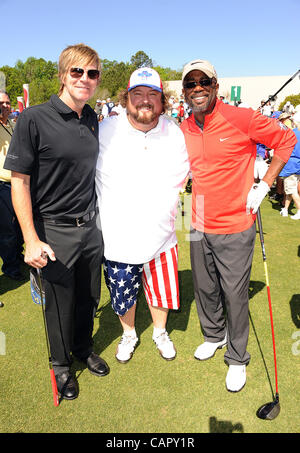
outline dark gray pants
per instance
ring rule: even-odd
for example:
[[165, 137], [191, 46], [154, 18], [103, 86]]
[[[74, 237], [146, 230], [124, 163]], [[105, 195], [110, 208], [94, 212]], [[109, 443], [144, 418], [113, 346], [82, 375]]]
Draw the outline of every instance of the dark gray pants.
[[56, 372], [68, 369], [71, 363], [71, 353], [78, 357], [85, 358], [92, 352], [92, 340], [94, 313], [99, 302], [101, 281], [101, 268], [103, 256], [103, 243], [102, 234], [96, 224], [96, 217], [81, 227], [66, 225], [54, 225], [36, 221], [36, 228], [40, 239], [49, 244], [56, 254], [56, 261], [52, 262], [48, 257], [48, 264], [42, 270], [45, 293], [45, 302], [46, 316], [53, 367]]
[[191, 260], [195, 297], [199, 319], [205, 341], [216, 342], [222, 341], [227, 333], [227, 350], [224, 356], [226, 363], [239, 365], [249, 363], [250, 355], [246, 350], [248, 341], [249, 329], [248, 294], [256, 231], [255, 222], [252, 227], [240, 233], [228, 234], [209, 234], [191, 230], [191, 240], [190, 244]]

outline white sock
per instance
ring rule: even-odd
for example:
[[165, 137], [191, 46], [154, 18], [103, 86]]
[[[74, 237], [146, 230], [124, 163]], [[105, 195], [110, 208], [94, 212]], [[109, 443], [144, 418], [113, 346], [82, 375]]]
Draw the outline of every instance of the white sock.
[[134, 327], [132, 330], [125, 330], [124, 333], [126, 336], [130, 336], [134, 338], [137, 336], [136, 333], [136, 331]]
[[166, 329], [164, 328], [160, 328], [154, 327], [153, 330], [153, 337], [157, 337], [162, 334], [162, 333], [166, 331]]

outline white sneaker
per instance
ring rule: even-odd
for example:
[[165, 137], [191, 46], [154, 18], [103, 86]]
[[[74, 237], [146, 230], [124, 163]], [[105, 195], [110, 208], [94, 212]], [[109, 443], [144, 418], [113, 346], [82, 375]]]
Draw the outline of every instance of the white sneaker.
[[171, 360], [175, 359], [176, 355], [176, 350], [173, 343], [169, 337], [167, 332], [165, 331], [159, 335], [155, 337], [153, 336], [152, 338], [155, 343], [157, 348], [159, 351], [161, 356], [166, 360]]
[[199, 360], [206, 360], [214, 356], [215, 353], [217, 349], [220, 349], [226, 346], [227, 342], [227, 337], [226, 335], [224, 339], [220, 342], [214, 343], [206, 341], [199, 346], [196, 350], [194, 354], [194, 357]]
[[288, 217], [288, 210], [286, 208], [282, 208], [280, 212], [280, 215], [284, 217]]
[[128, 362], [131, 358], [135, 349], [136, 345], [138, 342], [138, 337], [136, 336], [134, 337], [129, 335], [124, 332], [118, 345], [115, 357], [120, 363], [124, 363]]
[[299, 211], [294, 215], [289, 217], [292, 219], [295, 220], [300, 220], [300, 211]]
[[229, 369], [226, 378], [226, 387], [228, 391], [233, 392], [238, 392], [245, 386], [246, 382], [246, 366], [244, 365], [229, 365]]

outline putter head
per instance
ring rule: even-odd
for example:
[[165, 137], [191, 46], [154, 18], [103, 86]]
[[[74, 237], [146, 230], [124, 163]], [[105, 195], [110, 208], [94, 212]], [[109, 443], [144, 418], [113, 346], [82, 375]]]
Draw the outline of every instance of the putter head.
[[258, 418], [268, 420], [272, 420], [276, 418], [279, 414], [280, 410], [280, 406], [278, 396], [274, 401], [266, 404], [262, 406], [257, 410], [256, 414]]

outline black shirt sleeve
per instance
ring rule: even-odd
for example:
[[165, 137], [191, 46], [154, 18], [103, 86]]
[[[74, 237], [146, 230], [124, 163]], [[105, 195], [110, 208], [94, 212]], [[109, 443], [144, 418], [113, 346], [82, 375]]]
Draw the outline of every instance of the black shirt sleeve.
[[5, 169], [18, 172], [24, 174], [30, 175], [33, 167], [36, 153], [38, 136], [35, 122], [30, 113], [30, 108], [29, 110], [25, 110], [20, 114], [16, 124], [6, 159], [4, 165]]

